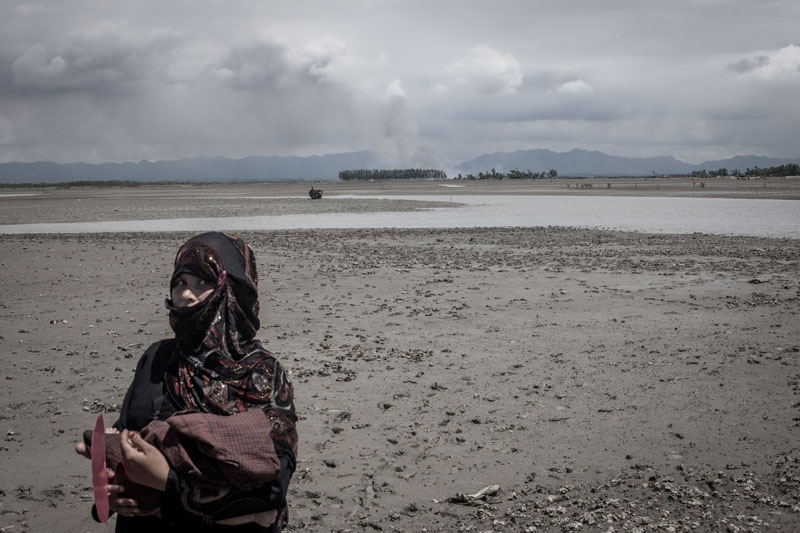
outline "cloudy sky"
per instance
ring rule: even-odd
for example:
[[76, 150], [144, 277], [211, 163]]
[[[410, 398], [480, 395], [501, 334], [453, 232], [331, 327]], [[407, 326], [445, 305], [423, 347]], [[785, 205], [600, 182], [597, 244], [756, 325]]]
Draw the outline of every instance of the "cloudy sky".
[[800, 158], [800, 3], [796, 0], [302, 0], [139, 0], [133, 1], [61, 0], [33, 3], [0, 0], [0, 162], [29, 161], [87, 162], [157, 160], [199, 156], [310, 155], [373, 149], [392, 155], [400, 165], [444, 168], [487, 152], [541, 148], [562, 151], [579, 148], [632, 157], [671, 155], [691, 163], [743, 154]]

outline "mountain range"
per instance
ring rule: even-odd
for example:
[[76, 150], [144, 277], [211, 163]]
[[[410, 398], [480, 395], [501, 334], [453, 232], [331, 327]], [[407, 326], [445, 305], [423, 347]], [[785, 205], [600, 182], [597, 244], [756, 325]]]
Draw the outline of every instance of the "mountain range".
[[561, 153], [540, 149], [485, 154], [459, 165], [459, 172], [477, 175], [478, 172], [486, 172], [494, 168], [497, 172], [506, 173], [511, 170], [539, 172], [555, 169], [559, 176], [606, 177], [621, 176], [686, 175], [694, 171], [714, 171], [724, 168], [731, 172], [738, 169], [743, 172], [749, 168], [767, 168], [792, 163], [799, 163], [800, 159], [783, 159], [760, 156], [737, 156], [723, 160], [706, 161], [699, 164], [692, 164], [681, 161], [671, 156], [643, 158], [631, 158], [608, 155], [602, 152], [577, 149]]
[[[81, 181], [125, 180], [146, 182], [163, 181], [334, 181], [341, 170], [397, 168], [387, 164], [381, 154], [371, 151], [354, 152], [303, 157], [293, 156], [255, 156], [238, 159], [219, 157], [207, 157], [153, 162], [147, 161], [97, 164], [40, 162], [0, 164], [0, 184], [23, 183], [55, 183]], [[490, 172], [493, 168], [502, 174], [512, 170], [539, 172], [555, 169], [559, 176], [607, 177], [618, 176], [686, 175], [693, 171], [726, 169], [744, 171], [749, 168], [765, 168], [793, 163], [800, 164], [800, 159], [783, 159], [760, 156], [736, 156], [726, 160], [707, 161], [697, 165], [686, 163], [672, 157], [630, 158], [607, 155], [601, 152], [576, 149], [562, 153], [541, 149], [501, 152], [482, 155], [446, 170], [449, 177]]]

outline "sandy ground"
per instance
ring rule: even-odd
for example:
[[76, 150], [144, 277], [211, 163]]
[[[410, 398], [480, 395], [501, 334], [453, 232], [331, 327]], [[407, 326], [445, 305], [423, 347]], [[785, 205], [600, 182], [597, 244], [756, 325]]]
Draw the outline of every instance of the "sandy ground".
[[[553, 228], [525, 229], [280, 231], [242, 234], [257, 251], [262, 279], [262, 337], [291, 371], [300, 418], [300, 461], [291, 488], [291, 530], [302, 531], [796, 531], [800, 527], [800, 244], [795, 240], [683, 235], [653, 235]], [[88, 514], [91, 498], [88, 462], [72, 453], [73, 443], [100, 411], [112, 422], [140, 354], [148, 344], [169, 334], [163, 302], [173, 254], [187, 234], [0, 235], [2, 279], [0, 342], [3, 387], [0, 393], [0, 532], [103, 532], [113, 527], [93, 523]], [[81, 208], [71, 199], [46, 191], [52, 212], [66, 213], [62, 221], [84, 221], [99, 209], [121, 215], [138, 201], [103, 192], [63, 190], [84, 199]], [[143, 205], [167, 205], [180, 195], [153, 188], [137, 190]], [[41, 221], [43, 197], [13, 199], [19, 223], [33, 210]], [[241, 186], [231, 196], [260, 195], [260, 186]], [[325, 210], [325, 199], [290, 208]], [[9, 223], [11, 200], [3, 199], [3, 223]], [[357, 200], [337, 204], [337, 209], [361, 209]], [[194, 188], [213, 198], [214, 188]]]

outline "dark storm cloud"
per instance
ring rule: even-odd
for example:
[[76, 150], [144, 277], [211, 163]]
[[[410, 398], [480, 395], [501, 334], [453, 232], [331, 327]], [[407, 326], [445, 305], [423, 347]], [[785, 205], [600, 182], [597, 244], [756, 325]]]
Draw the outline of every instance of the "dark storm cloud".
[[249, 126], [255, 134], [272, 145], [282, 146], [285, 151], [293, 144], [308, 143], [325, 143], [327, 139], [346, 139], [359, 138], [359, 129], [365, 131], [370, 127], [368, 119], [371, 110], [378, 103], [366, 100], [355, 103], [352, 89], [344, 82], [334, 79], [329, 71], [331, 59], [325, 53], [299, 54], [283, 44], [260, 41], [233, 47], [216, 60], [208, 64], [203, 73], [218, 88], [212, 89], [220, 100], [220, 105], [228, 110], [246, 130]]
[[761, 55], [754, 58], [744, 58], [728, 66], [728, 70], [740, 73], [744, 73], [752, 71], [756, 69], [765, 67], [769, 65], [770, 59], [768, 56]]
[[252, 45], [236, 47], [230, 51], [215, 65], [211, 67], [211, 74], [223, 84], [232, 88], [242, 90], [257, 91], [265, 89], [278, 89], [282, 84], [291, 83], [300, 75], [299, 70], [289, 65], [287, 50], [282, 46], [271, 43], [260, 43]]
[[76, 31], [61, 46], [50, 46], [38, 43], [29, 47], [16, 58], [11, 66], [14, 83], [17, 87], [30, 90], [88, 90], [113, 88], [143, 80], [167, 64], [168, 55], [180, 42], [180, 34], [170, 30], [157, 29], [142, 33], [136, 33], [115, 25], [105, 24], [93, 29]]

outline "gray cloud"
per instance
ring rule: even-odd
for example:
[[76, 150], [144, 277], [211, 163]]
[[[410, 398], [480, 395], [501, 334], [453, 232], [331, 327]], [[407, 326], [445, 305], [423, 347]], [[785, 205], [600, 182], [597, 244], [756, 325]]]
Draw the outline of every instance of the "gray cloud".
[[72, 33], [63, 45], [57, 48], [37, 43], [26, 49], [12, 64], [14, 83], [20, 88], [38, 90], [77, 90], [114, 87], [142, 80], [166, 64], [166, 57], [180, 42], [180, 34], [172, 30], [157, 29], [139, 33], [111, 24], [102, 24], [97, 27]]
[[127, 3], [65, 0], [47, 5], [10, 1], [0, 22], [0, 160], [113, 161], [219, 155], [234, 157], [276, 154], [304, 155], [367, 149], [386, 150], [400, 162], [459, 162], [488, 150], [585, 148], [626, 156], [674, 155], [694, 162], [744, 153], [798, 157], [795, 130], [800, 114], [795, 98], [800, 84], [800, 47], [795, 33], [800, 4], [791, 0], [739, 0], [644, 2], [579, 0], [565, 5], [539, 0], [508, 0], [500, 10], [495, 2], [472, 0], [382, 2], [309, 0], [301, 5], [243, 0], [234, 8], [212, 0], [184, 3], [147, 0]]
[[768, 56], [761, 55], [754, 58], [744, 58], [728, 66], [728, 70], [740, 73], [744, 73], [752, 71], [756, 69], [765, 67], [769, 65], [770, 59]]
[[223, 84], [235, 89], [253, 91], [268, 89], [274, 90], [279, 89], [282, 84], [291, 83], [299, 77], [300, 71], [289, 66], [287, 52], [284, 47], [271, 43], [260, 43], [244, 47], [238, 47], [231, 50], [219, 62], [210, 69], [211, 75]]

